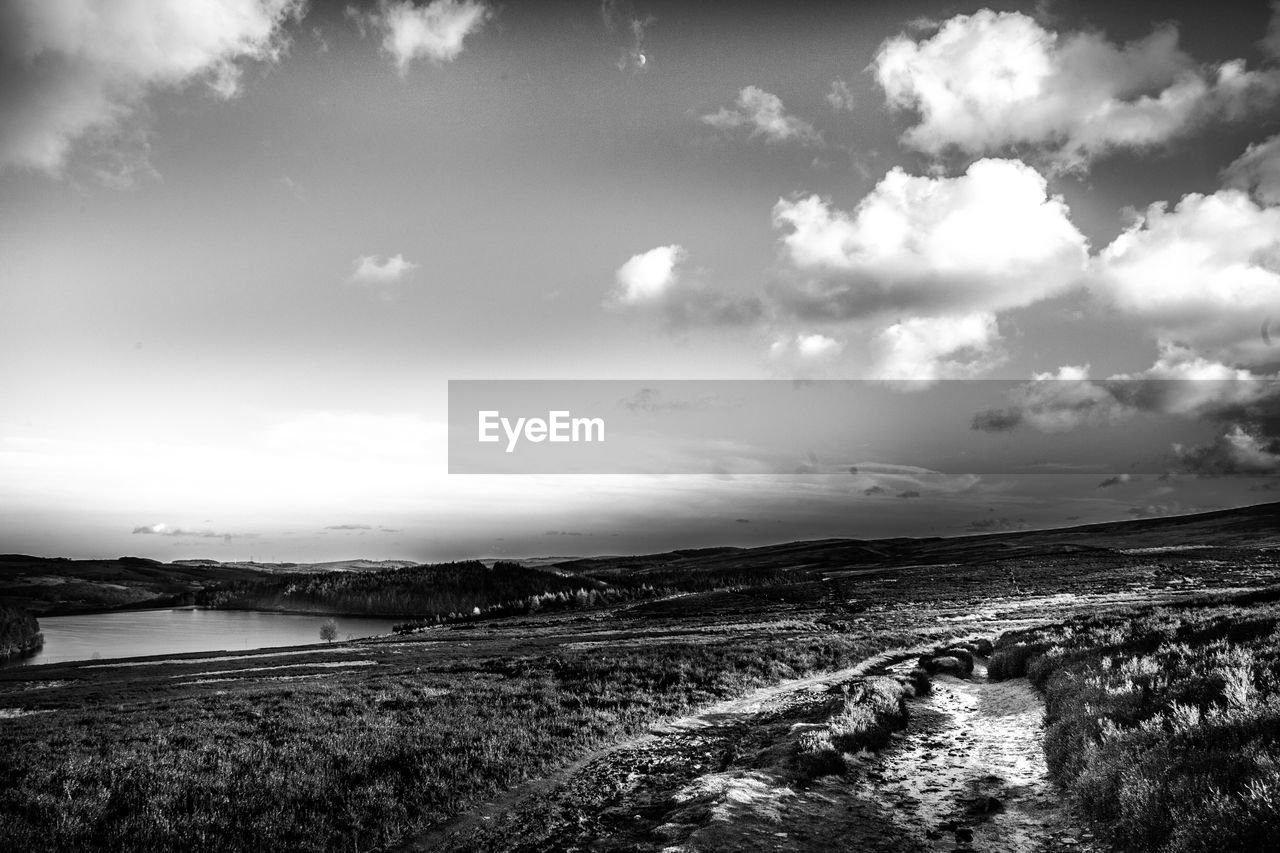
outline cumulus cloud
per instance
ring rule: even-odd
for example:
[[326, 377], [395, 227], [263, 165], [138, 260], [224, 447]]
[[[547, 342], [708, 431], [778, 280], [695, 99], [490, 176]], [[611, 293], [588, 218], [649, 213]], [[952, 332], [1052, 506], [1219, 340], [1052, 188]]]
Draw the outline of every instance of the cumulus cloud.
[[793, 142], [806, 145], [820, 145], [822, 141], [820, 134], [810, 123], [787, 113], [780, 98], [755, 86], [747, 86], [740, 91], [733, 108], [722, 108], [714, 113], [703, 116], [701, 121], [722, 131], [732, 131], [741, 128], [749, 128], [749, 138], [762, 138], [766, 143], [775, 144]]
[[353, 284], [380, 286], [393, 285], [403, 280], [415, 270], [419, 268], [419, 264], [406, 260], [401, 253], [381, 259], [373, 255], [361, 256], [355, 259], [350, 280]]
[[1261, 143], [1251, 144], [1245, 152], [1226, 169], [1225, 182], [1227, 187], [1240, 189], [1251, 193], [1258, 203], [1269, 206], [1280, 205], [1280, 135], [1276, 135]]
[[825, 96], [826, 100], [833, 110], [849, 112], [853, 111], [855, 103], [854, 95], [845, 80], [838, 79], [831, 82], [829, 89]]
[[401, 75], [406, 74], [413, 60], [426, 59], [434, 63], [452, 62], [462, 52], [466, 38], [479, 30], [494, 14], [485, 3], [475, 0], [435, 0], [420, 7], [410, 0], [395, 2], [381, 1], [377, 9], [357, 18], [383, 32], [382, 49], [393, 58]]
[[1062, 292], [1083, 273], [1087, 258], [1087, 241], [1071, 222], [1064, 201], [1048, 195], [1046, 180], [1021, 161], [987, 159], [973, 163], [965, 174], [954, 178], [913, 176], [896, 167], [848, 214], [816, 196], [780, 200], [773, 209], [774, 226], [785, 231], [780, 245], [786, 269], [773, 294], [783, 306], [805, 318], [847, 319], [892, 311], [933, 316], [987, 313], [1022, 307]]
[[980, 312], [962, 316], [916, 317], [894, 323], [876, 336], [874, 344], [878, 359], [873, 371], [873, 378], [905, 381], [971, 378], [995, 366], [1002, 359], [995, 346], [1000, 339], [995, 315]]
[[1116, 310], [1143, 323], [1159, 341], [1184, 343], [1216, 359], [1243, 365], [1268, 363], [1276, 357], [1259, 334], [1259, 320], [1274, 311], [1280, 287], [1280, 207], [1261, 207], [1240, 190], [1224, 189], [1210, 195], [1188, 194], [1172, 209], [1158, 202], [1100, 253], [1093, 264], [1090, 285], [1096, 295]]
[[[302, 13], [303, 0], [166, 0], [147, 3], [74, 0], [13, 0], [0, 5], [0, 158], [0, 168], [14, 167], [61, 175], [77, 142], [93, 139], [110, 142], [132, 138], [134, 121], [149, 93], [203, 83], [217, 98], [232, 98], [241, 90], [243, 66], [248, 61], [275, 62], [286, 45], [283, 24]], [[129, 157], [145, 156], [145, 147], [133, 149]], [[145, 170], [136, 163], [122, 175]]]
[[682, 246], [674, 244], [658, 247], [633, 256], [616, 271], [615, 278], [619, 288], [618, 299], [625, 304], [642, 304], [656, 301], [668, 292], [676, 283], [679, 277], [678, 267], [685, 261], [686, 253]]
[[1097, 484], [1096, 488], [1101, 489], [1109, 488], [1128, 483], [1132, 480], [1131, 474], [1120, 474], [1106, 478]]
[[687, 252], [678, 244], [657, 247], [631, 257], [615, 273], [616, 290], [607, 303], [618, 307], [657, 313], [672, 327], [699, 325], [740, 325], [753, 322], [762, 316], [764, 310], [758, 299], [731, 295], [706, 284], [697, 273], [687, 268]]
[[1249, 71], [1241, 59], [1203, 67], [1181, 49], [1175, 25], [1159, 25], [1148, 37], [1120, 46], [1096, 32], [1056, 33], [1020, 12], [997, 13], [985, 8], [972, 15], [957, 15], [942, 23], [933, 35], [918, 39], [906, 34], [885, 40], [871, 65], [891, 107], [917, 112], [919, 120], [902, 138], [907, 145], [936, 156], [954, 148], [972, 155], [1029, 145], [1047, 150], [1062, 166], [1078, 167], [1114, 148], [1140, 149], [1163, 144], [1216, 117], [1233, 118], [1272, 102], [1280, 92], [1280, 75], [1273, 70]]

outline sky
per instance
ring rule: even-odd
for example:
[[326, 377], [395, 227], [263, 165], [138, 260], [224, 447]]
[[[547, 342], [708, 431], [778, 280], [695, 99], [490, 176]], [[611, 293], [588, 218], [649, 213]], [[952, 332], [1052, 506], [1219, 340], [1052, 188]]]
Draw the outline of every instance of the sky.
[[[1280, 480], [1280, 422], [1271, 317], [1280, 325], [1280, 4], [862, 2], [858, 3], [586, 2], [207, 0], [12, 0], [0, 8], [0, 551], [68, 556], [300, 560], [619, 553], [832, 536], [949, 535], [1179, 513], [1269, 501]], [[836, 450], [794, 446], [795, 465], [767, 475], [692, 464], [681, 474], [450, 474], [450, 380], [609, 380], [620, 383], [614, 411], [667, 380], [862, 380], [901, 395], [904, 412], [940, 400], [926, 416], [875, 419], [893, 450], [859, 441], [867, 412], [832, 413], [828, 431], [849, 439]], [[1018, 440], [1059, 473], [967, 468], [961, 451], [987, 440], [994, 454]], [[975, 380], [1004, 380], [1000, 400], [941, 391]], [[1100, 449], [1092, 465], [1054, 456], [1065, 445]], [[1127, 466], [1102, 450], [1150, 445]], [[744, 443], [728, 416], [718, 441]], [[923, 427], [946, 420], [955, 441]], [[772, 410], [784, 433], [789, 404]]]

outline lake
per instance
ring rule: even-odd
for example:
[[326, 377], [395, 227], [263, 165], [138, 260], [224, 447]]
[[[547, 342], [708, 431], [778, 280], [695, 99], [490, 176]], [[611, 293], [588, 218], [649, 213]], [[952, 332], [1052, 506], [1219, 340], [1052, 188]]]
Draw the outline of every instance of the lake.
[[[39, 625], [44, 637], [44, 648], [34, 656], [5, 662], [3, 666], [21, 666], [82, 660], [212, 651], [234, 651], [320, 643], [319, 628], [329, 617], [321, 615], [304, 615], [232, 610], [189, 608], [179, 608], [65, 616], [39, 617]], [[387, 618], [333, 617], [338, 627], [338, 640], [390, 633], [393, 625], [407, 620]]]

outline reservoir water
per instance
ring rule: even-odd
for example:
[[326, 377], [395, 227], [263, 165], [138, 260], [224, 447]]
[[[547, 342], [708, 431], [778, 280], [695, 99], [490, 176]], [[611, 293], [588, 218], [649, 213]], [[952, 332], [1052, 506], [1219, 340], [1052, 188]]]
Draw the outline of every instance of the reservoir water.
[[[251, 611], [176, 608], [80, 615], [39, 617], [39, 627], [44, 636], [44, 648], [36, 655], [6, 662], [3, 666], [24, 666], [71, 661], [210, 651], [245, 651], [250, 649], [320, 643], [320, 626], [331, 617]], [[390, 633], [393, 625], [407, 620], [390, 618], [333, 617], [338, 627], [338, 640]]]

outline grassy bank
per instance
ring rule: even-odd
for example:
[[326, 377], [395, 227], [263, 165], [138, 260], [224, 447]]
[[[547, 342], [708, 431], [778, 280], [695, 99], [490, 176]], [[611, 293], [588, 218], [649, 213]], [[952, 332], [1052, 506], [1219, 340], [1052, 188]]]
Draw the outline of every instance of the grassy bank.
[[1142, 609], [1123, 614], [1084, 618], [1052, 627], [1004, 634], [988, 671], [995, 678], [1026, 676], [1044, 691], [1046, 702], [1045, 754], [1051, 774], [1117, 850], [1186, 853], [1197, 851], [1274, 851], [1280, 841], [1280, 603], [1280, 590], [1183, 606]]

